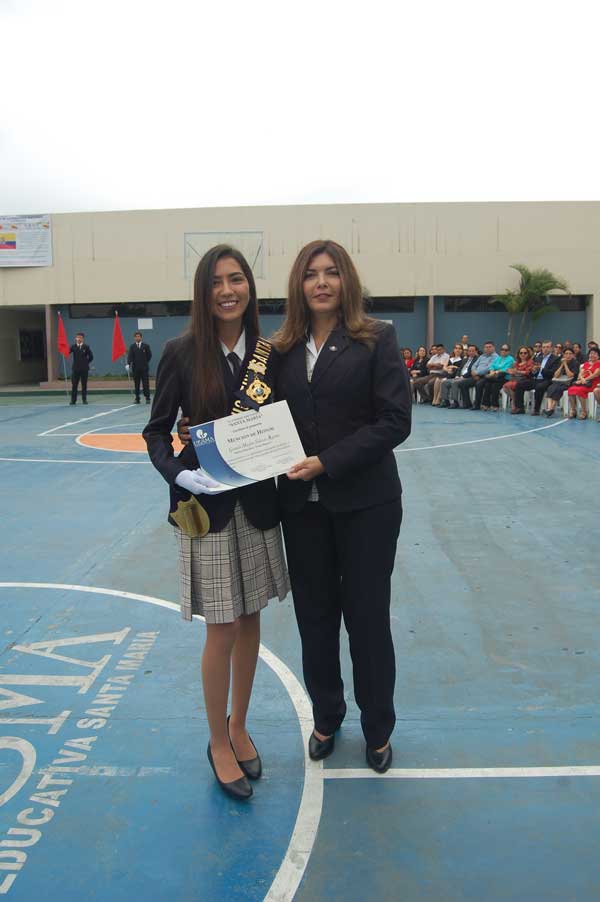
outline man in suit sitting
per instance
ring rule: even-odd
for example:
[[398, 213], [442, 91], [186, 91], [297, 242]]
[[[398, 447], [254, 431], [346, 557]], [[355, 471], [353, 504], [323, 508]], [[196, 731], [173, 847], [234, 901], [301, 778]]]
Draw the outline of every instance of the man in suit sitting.
[[89, 365], [93, 359], [93, 354], [90, 348], [84, 341], [84, 333], [78, 331], [75, 342], [70, 348], [70, 352], [73, 357], [71, 377], [72, 378], [71, 405], [75, 405], [77, 400], [78, 386], [81, 380], [81, 385], [82, 403], [87, 405], [87, 386], [89, 369]]
[[469, 380], [469, 385], [475, 384], [471, 377], [471, 370], [479, 354], [477, 346], [473, 344], [468, 344], [466, 354], [460, 366], [453, 377], [450, 377], [442, 382], [440, 407], [448, 407], [454, 409], [459, 408], [459, 401], [461, 397], [461, 385], [464, 385], [465, 380]]
[[148, 344], [142, 341], [142, 333], [138, 331], [134, 333], [134, 341], [129, 348], [126, 369], [133, 372], [135, 396], [135, 403], [140, 403], [140, 382], [142, 383], [146, 404], [150, 404], [149, 377], [149, 362], [152, 356], [151, 350]]
[[511, 414], [524, 414], [524, 392], [530, 390], [534, 390], [534, 407], [533, 416], [539, 416], [543, 397], [552, 380], [554, 374], [561, 362], [560, 358], [553, 353], [553, 343], [549, 340], [545, 340], [542, 344], [541, 359], [537, 359], [534, 355], [534, 363], [531, 378], [523, 379], [517, 382], [514, 391], [514, 404]]

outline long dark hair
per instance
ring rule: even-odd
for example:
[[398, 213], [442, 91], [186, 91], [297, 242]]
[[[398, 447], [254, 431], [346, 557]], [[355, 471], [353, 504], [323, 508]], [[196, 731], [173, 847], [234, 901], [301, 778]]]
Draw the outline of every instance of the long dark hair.
[[331, 240], [314, 240], [301, 249], [292, 267], [289, 278], [285, 319], [278, 331], [272, 336], [272, 340], [278, 349], [284, 353], [304, 338], [310, 326], [310, 313], [304, 294], [304, 280], [306, 272], [313, 258], [320, 253], [327, 253], [332, 259], [339, 273], [341, 282], [341, 296], [340, 321], [351, 338], [373, 347], [376, 334], [382, 327], [382, 322], [366, 315], [363, 292], [358, 274], [348, 252], [336, 242]]
[[256, 287], [251, 268], [241, 252], [229, 245], [221, 244], [209, 249], [201, 259], [195, 272], [190, 324], [187, 332], [193, 344], [193, 423], [199, 423], [229, 414], [227, 407], [227, 396], [222, 375], [222, 353], [217, 328], [217, 322], [211, 310], [211, 296], [216, 265], [222, 258], [232, 258], [238, 263], [249, 285], [250, 300], [243, 317], [242, 326], [246, 333], [246, 342], [259, 337], [258, 307]]

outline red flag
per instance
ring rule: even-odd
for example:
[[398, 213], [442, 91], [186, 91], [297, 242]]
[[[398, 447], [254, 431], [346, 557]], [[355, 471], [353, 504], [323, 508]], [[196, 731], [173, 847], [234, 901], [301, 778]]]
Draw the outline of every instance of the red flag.
[[113, 362], [126, 353], [126, 346], [123, 337], [120, 325], [118, 313], [115, 311], [115, 317], [112, 341], [112, 360]]
[[57, 345], [59, 353], [68, 358], [70, 354], [70, 349], [64, 324], [60, 313], [58, 313], [58, 336]]

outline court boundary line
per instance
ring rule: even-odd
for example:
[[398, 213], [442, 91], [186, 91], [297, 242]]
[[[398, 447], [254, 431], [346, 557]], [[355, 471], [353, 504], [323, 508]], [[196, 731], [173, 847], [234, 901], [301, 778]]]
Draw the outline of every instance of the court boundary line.
[[[322, 812], [324, 783], [322, 762], [311, 762], [306, 750], [313, 723], [312, 708], [305, 690], [296, 677], [283, 661], [261, 643], [259, 647], [259, 656], [281, 681], [293, 705], [302, 735], [304, 754], [304, 783], [295, 823], [286, 852], [264, 902], [289, 902], [293, 899], [302, 879], [312, 852]], [[80, 592], [103, 595], [147, 603], [180, 613], [180, 604], [153, 596], [119, 590], [70, 584], [30, 582], [2, 581], [0, 588], [36, 588]], [[204, 621], [203, 617], [194, 614], [194, 619]]]
[[[135, 426], [146, 425], [136, 423], [132, 424], [124, 423], [120, 423], [105, 427], [99, 427], [76, 435], [76, 444], [83, 448], [93, 448], [102, 452], [109, 453], [147, 454], [147, 449], [140, 450], [120, 449], [108, 449], [85, 444], [80, 440], [89, 435], [97, 435], [102, 433], [106, 429], [115, 429], [119, 427], [131, 425]], [[138, 433], [113, 433], [117, 435], [142, 435], [141, 431]]]
[[375, 778], [408, 780], [431, 779], [497, 779], [565, 777], [600, 777], [600, 766], [584, 765], [582, 766], [541, 766], [473, 768], [418, 768], [398, 769], [390, 768], [385, 774], [378, 774], [371, 770], [350, 768], [332, 769], [324, 768], [323, 779], [370, 779]]
[[62, 428], [75, 425], [83, 422], [87, 422], [96, 418], [108, 415], [112, 413], [127, 409], [136, 405], [133, 403], [121, 407], [115, 408], [78, 419], [74, 421], [70, 421], [58, 426], [52, 428], [36, 435], [39, 437], [44, 437], [53, 433]]
[[[151, 461], [141, 460], [95, 460], [61, 459], [38, 459], [22, 458], [0, 457], [0, 462], [12, 462], [23, 463], [27, 462], [36, 463], [50, 463], [73, 464], [85, 464], [118, 465], [150, 465]], [[122, 453], [116, 451], [112, 453]]]
[[[546, 430], [562, 425], [568, 422], [567, 417], [565, 419], [543, 426], [508, 434], [490, 437], [436, 445], [413, 448], [397, 448], [393, 450], [395, 454], [438, 449], [487, 442], [521, 436]], [[445, 423], [442, 425], [449, 425]]]
[[[469, 445], [523, 436], [551, 429], [569, 422], [567, 418], [551, 424], [508, 434], [429, 446], [423, 446], [415, 448], [396, 448], [392, 453], [397, 454]], [[124, 460], [88, 460], [66, 459], [44, 459], [0, 457], [0, 462], [60, 463], [119, 465], [127, 464], [150, 465], [150, 461]], [[131, 452], [109, 451], [108, 453], [142, 453], [140, 452]], [[78, 436], [88, 434], [97, 430], [91, 430], [87, 433], [72, 434]], [[47, 433], [40, 433], [38, 437], [45, 435]], [[73, 425], [67, 423], [62, 426]], [[126, 408], [119, 408], [115, 410], [121, 410]], [[99, 414], [95, 416], [101, 416], [106, 414]], [[79, 445], [84, 448], [89, 446]], [[126, 405], [130, 407], [135, 405]], [[54, 427], [58, 429], [63, 427]], [[107, 411], [110, 413], [115, 411]]]

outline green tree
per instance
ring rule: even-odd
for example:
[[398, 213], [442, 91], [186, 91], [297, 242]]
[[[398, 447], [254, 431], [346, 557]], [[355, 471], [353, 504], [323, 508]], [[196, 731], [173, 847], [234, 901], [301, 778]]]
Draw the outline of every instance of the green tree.
[[570, 291], [567, 282], [544, 268], [531, 270], [523, 264], [515, 264], [510, 267], [519, 273], [520, 277], [518, 291], [507, 290], [504, 294], [495, 296], [491, 302], [502, 304], [509, 314], [507, 341], [513, 349], [528, 342], [533, 323], [556, 308], [548, 294], [552, 291], [562, 291], [568, 294]]

